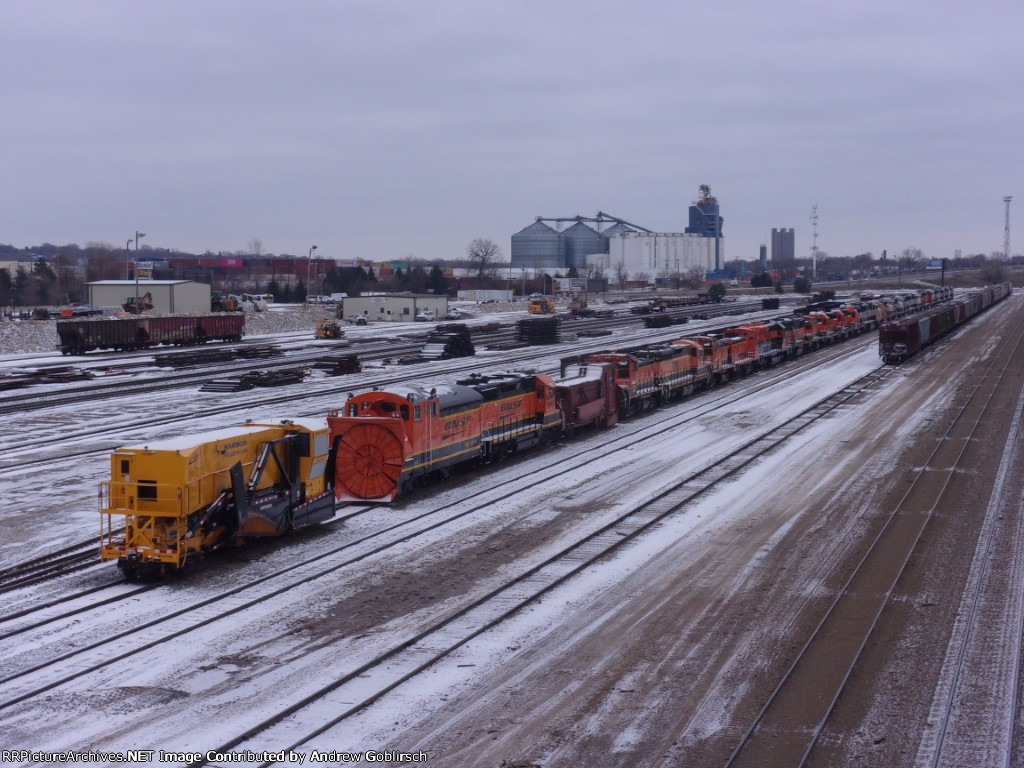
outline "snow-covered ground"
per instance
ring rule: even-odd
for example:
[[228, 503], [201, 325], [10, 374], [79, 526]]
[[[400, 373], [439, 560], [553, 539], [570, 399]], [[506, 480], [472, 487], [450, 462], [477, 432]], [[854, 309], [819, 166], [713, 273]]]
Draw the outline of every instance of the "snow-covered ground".
[[[393, 645], [487, 589], [614, 518], [615, 514], [698, 470], [879, 366], [874, 342], [866, 339], [847, 342], [848, 355], [750, 396], [742, 393], [769, 372], [572, 441], [477, 476], [464, 475], [379, 514], [382, 520], [399, 521], [475, 494], [497, 496], [485, 509], [287, 591], [280, 596], [1, 711], [0, 744], [3, 748], [51, 750], [210, 749], [385, 647]], [[517, 744], [534, 726], [492, 722], [507, 697], [548, 695], [537, 703], [539, 719], [584, 713], [574, 742], [534, 744], [552, 765], [567, 765], [582, 742], [608, 737], [608, 764], [625, 765], [647, 739], [671, 695], [637, 700], [629, 692], [648, 684], [657, 664], [637, 664], [598, 701], [579, 703], [593, 694], [586, 669], [575, 669], [561, 682], [551, 660], [587, 659], [597, 677], [626, 652], [609, 638], [629, 632], [620, 609], [674, 573], [687, 588], [711, 596], [673, 641], [690, 642], [694, 659], [710, 644], [697, 630], [718, 605], [740, 597], [762, 577], [771, 553], [802, 529], [821, 539], [814, 556], [791, 564], [800, 588], [793, 602], [814, 600], [820, 579], [808, 565], [837, 557], [862, 528], [855, 517], [825, 532], [813, 521], [839, 489], [849, 498], [872, 498], [901, 450], [953, 397], [955, 385], [916, 383], [907, 369], [899, 371], [877, 391], [812, 426], [730, 483], [703, 497], [617, 554], [446, 657], [443, 661], [302, 747], [309, 750], [430, 749], [430, 765], [495, 765], [518, 757]], [[209, 597], [355, 535], [367, 523], [354, 521], [323, 535], [299, 538], [214, 567], [184, 583], [165, 585], [99, 615], [89, 615], [0, 641], [0, 678], [46, 657]], [[0, 558], [7, 565], [44, 548], [86, 538], [98, 529], [95, 488], [109, 471], [103, 457], [23, 472], [9, 463], [0, 473], [2, 496]], [[0, 442], [4, 454], [19, 455], [23, 440], [63, 430], [93, 448], [88, 429], [127, 421], [132, 425], [114, 444], [155, 438], [161, 431], [138, 423], [155, 409], [150, 398], [126, 398], [13, 420]], [[749, 656], [762, 629], [735, 645], [735, 659], [701, 696], [677, 734], [681, 743], [695, 743], [721, 732]], [[650, 438], [555, 474], [547, 471], [555, 462], [635, 432], [650, 433]], [[185, 412], [200, 399], [190, 390], [162, 394], [158, 409]], [[337, 706], [320, 703], [299, 715], [296, 734], [332, 717]], [[336, 394], [316, 391], [294, 403], [303, 413], [331, 407]], [[537, 482], [509, 499], [497, 499], [503, 485], [532, 472]], [[0, 702], [35, 684], [31, 677], [0, 684]], [[884, 438], [869, 446], [880, 408], [892, 409]], [[607, 652], [592, 660], [589, 639], [605, 635]], [[4, 612], [27, 601], [25, 595], [0, 598]], [[203, 428], [236, 424], [236, 414]], [[664, 422], [685, 415], [676, 426], [657, 432]], [[542, 672], [559, 691], [542, 689]]]

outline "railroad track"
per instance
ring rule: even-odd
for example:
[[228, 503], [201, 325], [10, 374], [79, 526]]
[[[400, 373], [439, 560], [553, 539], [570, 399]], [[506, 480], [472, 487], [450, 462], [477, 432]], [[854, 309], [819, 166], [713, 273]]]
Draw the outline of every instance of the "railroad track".
[[[276, 404], [296, 404], [295, 392], [286, 387], [280, 394], [269, 394], [264, 390], [255, 397], [232, 397], [226, 403], [202, 409], [190, 409], [187, 416], [148, 417], [133, 423], [117, 422], [117, 435], [129, 430], [163, 424], [172, 424], [185, 419], [203, 418], [235, 412], [250, 412], [257, 405], [261, 408]], [[430, 375], [444, 378], [482, 370], [485, 366], [504, 369], [513, 366], [533, 363], [546, 350], [541, 346], [506, 352], [500, 361], [491, 359], [471, 357], [443, 361], [445, 365], [430, 364]], [[426, 375], [421, 366], [398, 370], [390, 369], [383, 371], [381, 375], [363, 376], [349, 385], [353, 390], [364, 390], [410, 379], [423, 379]], [[107, 453], [115, 446], [107, 446], [64, 452], [40, 458], [11, 457], [7, 466], [34, 467]], [[97, 429], [77, 432], [64, 431], [57, 436], [25, 440], [19, 444], [20, 453], [53, 445], [62, 445], [79, 438], [97, 438]], [[330, 393], [333, 398], [337, 396], [338, 384], [328, 380], [320, 387], [307, 386], [302, 396], [303, 401]], [[599, 339], [575, 346], [575, 352], [590, 352], [607, 348], [607, 339]], [[646, 341], [670, 340], [679, 336], [678, 330], [666, 329], [645, 337]], [[322, 416], [324, 407], [313, 410], [300, 412], [298, 416]], [[557, 366], [547, 366], [547, 372], [557, 372]], [[5, 459], [0, 459], [0, 467], [4, 466]]]
[[[514, 496], [524, 489], [578, 467], [672, 429], [735, 401], [745, 388], [748, 395], [763, 387], [772, 386], [793, 374], [791, 366], [784, 370], [767, 372], [762, 381], [748, 380], [745, 387], [730, 387], [713, 396], [706, 405], [686, 408], [653, 431], [644, 428], [643, 419], [634, 420], [627, 434], [558, 461], [546, 461], [544, 470], [529, 469], [513, 479], [504, 479], [499, 493], [489, 489], [401, 521], [252, 581], [178, 610], [169, 610], [157, 618], [21, 670], [0, 680], [0, 696], [6, 688], [9, 696], [0, 705], [1, 710], [114, 663], [281, 595], [297, 586], [322, 577], [445, 526], [450, 526], [492, 507], [496, 501]], [[822, 364], [825, 360], [857, 353], [861, 349], [832, 347], [832, 354], [803, 362], [808, 367]], [[26, 690], [17, 681], [27, 679], [36, 687]], [[65, 661], [76, 670], [68, 675], [62, 670]], [[466, 502], [475, 500], [467, 509]]]
[[[916, 471], [913, 481], [827, 609], [726, 761], [726, 768], [769, 765], [804, 766], [819, 743], [819, 739], [851, 673], [929, 523], [954, 481], [975, 434], [987, 414], [1010, 359], [1008, 341], [996, 355], [922, 468]], [[966, 596], [975, 614], [981, 591]], [[940, 717], [944, 730], [949, 731], [950, 706]], [[930, 765], [945, 765], [940, 745]], [[1012, 352], [1016, 354], [1021, 343], [1019, 324]], [[1015, 708], [1016, 684], [1011, 693], [1011, 711]], [[1020, 643], [1018, 623], [1016, 643]]]
[[914, 765], [932, 768], [952, 768], [968, 764], [1012, 767], [1014, 758], [1021, 678], [1021, 655], [1024, 648], [1024, 599], [1018, 586], [1024, 582], [1024, 522], [1019, 503], [1004, 496], [1009, 473], [1024, 438], [1024, 389], [1016, 405], [994, 485], [996, 489], [987, 507], [971, 568], [929, 716], [931, 727], [923, 733]]
[[[713, 411], [716, 405], [730, 404], [737, 398], [758, 392], [805, 370], [856, 354], [865, 347], [874, 343], [870, 341], [859, 345], [828, 347], [810, 356], [805, 356], [782, 369], [769, 369], [742, 382], [737, 382], [723, 394], [704, 399], [701, 404], [682, 415], [663, 419], [661, 428], [643, 432], [643, 440], [656, 436]], [[9, 581], [13, 582], [31, 578], [33, 583], [49, 578], [55, 578], [79, 569], [81, 561], [90, 564], [95, 562], [96, 539], [88, 539], [46, 556], [25, 561], [0, 571], [0, 593], [14, 589], [22, 584], [7, 585]], [[630, 429], [626, 437], [613, 437], [597, 448], [587, 449], [575, 455], [592, 461], [612, 453], [623, 440], [628, 440], [628, 446], [638, 442], [631, 439], [637, 429], [643, 429], [643, 415], [630, 421], [631, 428], [620, 424], [619, 431]], [[382, 384], [371, 379], [361, 385], [367, 387]], [[102, 452], [102, 449], [81, 452], [82, 456]], [[561, 467], [564, 461], [553, 462], [552, 467]], [[28, 463], [31, 465], [41, 464], [48, 460]], [[535, 477], [531, 469], [526, 476]], [[522, 480], [525, 476], [510, 481]], [[61, 460], [68, 458], [66, 453]]]
[[[17, 413], [78, 404], [85, 399], [107, 399], [120, 396], [161, 392], [184, 387], [197, 386], [207, 382], [213, 377], [220, 377], [258, 370], [270, 370], [311, 365], [330, 351], [328, 347], [322, 347], [313, 352], [306, 352], [267, 359], [235, 360], [229, 365], [222, 363], [208, 367], [204, 370], [175, 373], [164, 372], [158, 379], [95, 383], [54, 391], [18, 394], [0, 397], [0, 414]], [[363, 360], [381, 360], [419, 352], [424, 344], [422, 340], [410, 341], [391, 340], [386, 344], [361, 347], [359, 351]], [[638, 325], [636, 316], [624, 316], [611, 319], [575, 319], [563, 326], [564, 334], [600, 328], [634, 328]], [[516, 332], [514, 328], [506, 327], [498, 332], [476, 337], [474, 344], [493, 343], [512, 340]], [[748, 312], [747, 322], [778, 314], [778, 311], [756, 312], [752, 306]], [[733, 313], [722, 310], [722, 314], [709, 318], [709, 323], [721, 321]], [[675, 326], [672, 337], [684, 336], [682, 326]], [[701, 332], [708, 332], [708, 328], [702, 328]]]
[[[602, 524], [557, 553], [527, 567], [510, 580], [417, 632], [394, 643], [390, 648], [338, 674], [328, 682], [236, 736], [213, 748], [212, 752], [297, 750], [301, 748], [317, 748], [311, 742], [473, 640], [587, 569], [614, 554], [673, 515], [684, 514], [691, 502], [739, 473], [801, 431], [838, 408], [891, 373], [892, 368], [879, 368], [841, 391], [818, 402], [795, 417], [744, 444], [710, 466], [680, 481], [629, 511]], [[216, 764], [202, 759], [189, 765]]]
[[97, 537], [89, 539], [70, 545], [41, 557], [30, 559], [0, 570], [0, 594], [73, 573], [96, 562], [98, 548]]

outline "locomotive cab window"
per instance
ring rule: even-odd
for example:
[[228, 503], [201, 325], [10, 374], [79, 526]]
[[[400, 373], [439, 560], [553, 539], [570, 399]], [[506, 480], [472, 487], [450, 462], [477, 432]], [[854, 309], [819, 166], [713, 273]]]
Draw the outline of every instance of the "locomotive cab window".
[[629, 366], [628, 361], [621, 361], [617, 363], [617, 369], [616, 376], [621, 379], [630, 379]]
[[417, 405], [413, 407], [413, 419], [418, 422], [421, 418], [421, 406]]
[[408, 405], [402, 404], [400, 407], [401, 417], [403, 421], [409, 421], [410, 415], [410, 409]]

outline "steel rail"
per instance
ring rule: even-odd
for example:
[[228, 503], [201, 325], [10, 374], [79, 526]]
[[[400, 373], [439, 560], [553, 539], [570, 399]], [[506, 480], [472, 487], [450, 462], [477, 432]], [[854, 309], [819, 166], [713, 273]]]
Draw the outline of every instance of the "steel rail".
[[[769, 714], [783, 705], [777, 703], [788, 687], [789, 682], [817, 649], [838, 615], [840, 608], [850, 602], [851, 587], [865, 572], [865, 567], [888, 540], [887, 534], [893, 531], [904, 507], [950, 436], [968, 410], [998, 360], [996, 355], [989, 364], [985, 375], [974, 388], [968, 400], [961, 408], [923, 466], [916, 473], [914, 480], [898, 502], [845, 582], [780, 679], [727, 759], [724, 768], [747, 765], [763, 765], [769, 753], [767, 744], [759, 750], [753, 743], [760, 738], [769, 739], [774, 749], [771, 759], [786, 765], [803, 766], [815, 745], [848, 679], [925, 529], [954, 474], [956, 465], [969, 445], [969, 438], [964, 440], [952, 469], [945, 471], [945, 481], [895, 571], [859, 641], [853, 655], [848, 660], [841, 678], [831, 691], [817, 694], [828, 703], [820, 712], [817, 721], [792, 728], [783, 735], [793, 738], [794, 748], [803, 750], [797, 755], [790, 753], [780, 759], [778, 751], [785, 748], [777, 730], [770, 737], [764, 724]], [[994, 386], [984, 404], [982, 412], [971, 427], [972, 436], [991, 402]]]

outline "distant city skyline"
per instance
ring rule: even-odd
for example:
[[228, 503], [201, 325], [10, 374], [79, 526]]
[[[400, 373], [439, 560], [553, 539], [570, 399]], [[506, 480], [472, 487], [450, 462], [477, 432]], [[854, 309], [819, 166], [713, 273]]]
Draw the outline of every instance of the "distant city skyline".
[[[1024, 171], [1020, 138], [1024, 60], [1017, 38], [1024, 25], [1024, 5], [994, 0], [967, 6], [949, 2], [864, 3], [816, 7], [797, 2], [678, 5], [645, 0], [629, 5], [562, 0], [542, 8], [528, 2], [298, 2], [127, 3], [110, 0], [0, 2], [0, 79], [6, 99], [0, 132], [4, 184], [0, 189], [0, 242], [24, 248], [45, 242], [120, 245], [137, 230], [147, 232], [145, 244], [193, 252], [241, 251], [256, 237], [268, 252], [304, 256], [314, 243], [318, 254], [339, 259], [460, 259], [473, 238], [490, 238], [510, 257], [510, 237], [539, 216], [594, 215], [599, 209], [661, 232], [682, 232], [700, 184], [709, 184], [724, 216], [723, 260], [755, 259], [774, 228], [794, 228], [796, 258], [811, 255], [811, 206], [818, 204], [818, 249], [836, 257], [917, 248], [932, 258], [1003, 250], [1004, 196], [1018, 194]], [[1019, 207], [1011, 209], [1011, 229], [1024, 235]]]

